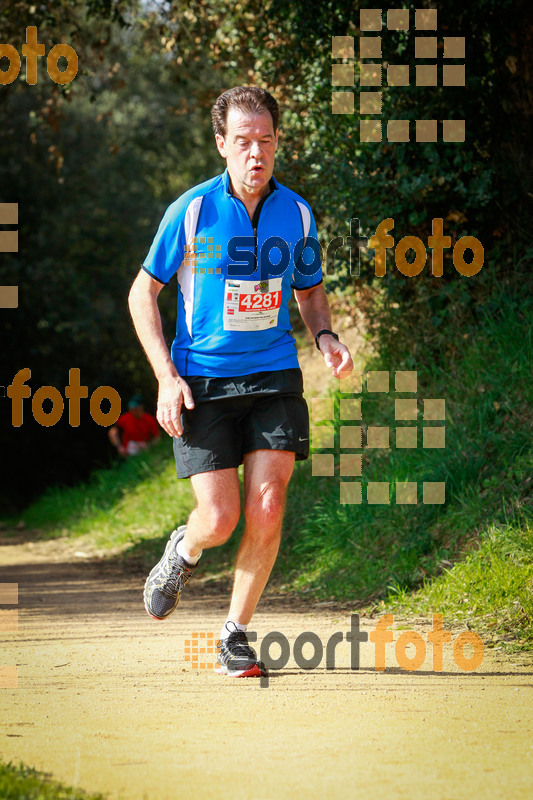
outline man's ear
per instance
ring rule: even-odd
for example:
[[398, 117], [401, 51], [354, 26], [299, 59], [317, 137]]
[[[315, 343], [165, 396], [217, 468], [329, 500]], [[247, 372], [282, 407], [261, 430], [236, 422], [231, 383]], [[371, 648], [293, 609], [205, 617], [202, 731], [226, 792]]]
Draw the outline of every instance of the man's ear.
[[223, 158], [226, 158], [227, 156], [225, 148], [225, 141], [223, 136], [219, 134], [215, 134], [215, 139], [218, 151]]

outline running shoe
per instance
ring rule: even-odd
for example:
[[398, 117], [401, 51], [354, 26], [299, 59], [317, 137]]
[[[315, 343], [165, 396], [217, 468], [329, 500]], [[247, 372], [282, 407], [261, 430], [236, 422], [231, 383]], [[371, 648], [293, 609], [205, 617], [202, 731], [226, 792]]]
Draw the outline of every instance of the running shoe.
[[146, 581], [144, 589], [144, 603], [147, 613], [155, 619], [162, 620], [169, 616], [178, 606], [182, 589], [196, 569], [197, 565], [191, 565], [176, 552], [176, 545], [184, 538], [186, 526], [179, 526], [171, 535], [161, 559], [151, 571]]
[[267, 671], [264, 663], [258, 660], [255, 651], [249, 646], [245, 631], [235, 630], [226, 638], [217, 643], [220, 650], [217, 660], [219, 666], [214, 670], [219, 674], [226, 674], [232, 677], [254, 677], [267, 676]]

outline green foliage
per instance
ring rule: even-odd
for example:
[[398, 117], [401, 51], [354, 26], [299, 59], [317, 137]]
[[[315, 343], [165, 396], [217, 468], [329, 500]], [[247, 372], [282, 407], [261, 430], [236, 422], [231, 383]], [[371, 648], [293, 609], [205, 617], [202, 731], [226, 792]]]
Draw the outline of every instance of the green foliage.
[[[22, 366], [32, 369], [31, 388], [42, 385], [65, 386], [71, 366], [81, 369], [82, 382], [92, 388], [109, 384], [125, 399], [135, 390], [142, 392], [150, 408], [155, 395], [155, 380], [134, 333], [127, 305], [128, 290], [149, 247], [165, 209], [184, 190], [216, 173], [223, 166], [212, 140], [209, 116], [189, 101], [191, 74], [172, 68], [167, 53], [153, 47], [139, 20], [125, 27], [118, 24], [109, 4], [92, 4], [88, 18], [83, 7], [57, 16], [50, 6], [50, 18], [32, 14], [26, 6], [15, 41], [23, 40], [24, 24], [38, 23], [39, 40], [47, 41], [63, 32], [79, 54], [80, 72], [67, 88], [52, 83], [40, 68], [37, 85], [31, 86], [19, 79], [0, 91], [0, 116], [3, 130], [0, 165], [0, 194], [2, 201], [19, 202], [19, 252], [0, 258], [0, 283], [19, 285], [20, 301], [18, 309], [2, 310], [4, 345], [0, 353], [0, 370], [6, 385]], [[28, 409], [22, 432], [10, 428], [7, 405], [1, 436], [1, 447], [12, 454], [11, 471], [5, 482], [0, 503], [8, 513], [51, 482], [78, 479], [110, 458], [105, 429], [96, 432], [88, 419], [75, 432], [63, 423], [48, 431], [33, 423]], [[167, 342], [172, 340], [176, 298], [174, 285], [160, 298]], [[207, 90], [213, 78], [198, 64], [194, 76]], [[0, 38], [9, 35], [12, 17], [5, 13]], [[25, 464], [34, 465], [24, 480]], [[122, 11], [135, 5], [119, 4]]]
[[[487, 207], [495, 198], [494, 173], [489, 163], [493, 131], [490, 124], [500, 101], [495, 58], [508, 45], [513, 23], [506, 14], [509, 3], [479, 2], [469, 6], [455, 1], [439, 9], [439, 30], [467, 36], [467, 64], [468, 89], [414, 86], [414, 62], [413, 32], [384, 32], [382, 63], [409, 63], [412, 76], [411, 87], [383, 87], [384, 118], [432, 118], [467, 117], [468, 139], [463, 145], [447, 144], [359, 144], [357, 116], [331, 114], [331, 35], [359, 35], [359, 4], [339, 2], [316, 5], [269, 0], [264, 4], [249, 3], [246, 28], [239, 26], [216, 38], [235, 50], [236, 43], [255, 60], [252, 80], [272, 87], [284, 106], [281, 129], [284, 134], [283, 162], [277, 168], [294, 184], [302, 186], [320, 217], [335, 215], [336, 228], [346, 217], [359, 216], [369, 228], [385, 216], [394, 216], [398, 227], [416, 232], [436, 205], [440, 215], [459, 208], [470, 233], [488, 230]], [[205, 5], [214, 10], [221, 7], [216, 0]], [[412, 9], [411, 3], [400, 3], [401, 7]], [[495, 35], [499, 44], [494, 49]]]
[[46, 774], [25, 766], [23, 764], [15, 765], [11, 763], [5, 764], [0, 763], [0, 797], [4, 800], [104, 800], [104, 794], [88, 794], [82, 790], [68, 787], [50, 779]]

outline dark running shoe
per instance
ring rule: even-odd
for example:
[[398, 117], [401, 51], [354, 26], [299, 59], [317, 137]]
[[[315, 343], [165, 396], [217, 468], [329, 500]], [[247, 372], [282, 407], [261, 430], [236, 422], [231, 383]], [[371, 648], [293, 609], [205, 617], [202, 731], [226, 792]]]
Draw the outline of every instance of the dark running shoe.
[[147, 613], [154, 618], [160, 620], [164, 619], [172, 613], [178, 606], [182, 589], [196, 569], [196, 565], [191, 565], [176, 553], [176, 545], [184, 538], [186, 527], [181, 525], [171, 535], [161, 559], [151, 571], [146, 581], [144, 589], [144, 603]]
[[257, 659], [257, 655], [253, 649], [249, 646], [245, 631], [234, 630], [226, 639], [221, 639], [218, 643], [220, 650], [217, 660], [219, 666], [214, 670], [219, 674], [226, 674], [233, 677], [254, 677], [267, 676], [267, 671], [265, 665]]

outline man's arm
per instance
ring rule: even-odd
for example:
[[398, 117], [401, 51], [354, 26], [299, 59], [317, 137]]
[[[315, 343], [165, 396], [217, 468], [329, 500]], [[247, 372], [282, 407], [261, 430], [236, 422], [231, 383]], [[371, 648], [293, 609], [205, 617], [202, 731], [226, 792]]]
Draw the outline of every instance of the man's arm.
[[161, 320], [157, 299], [163, 285], [148, 275], [144, 270], [140, 270], [131, 288], [129, 295], [129, 307], [136, 332], [149, 360], [159, 384], [157, 412], [157, 419], [162, 428], [171, 436], [181, 436], [183, 432], [181, 422], [181, 409], [183, 402], [188, 409], [195, 407], [191, 391], [184, 379], [180, 377], [172, 361], [163, 336]]
[[[331, 314], [326, 294], [322, 283], [308, 289], [294, 291], [301, 317], [314, 338], [321, 329], [331, 329]], [[347, 378], [353, 369], [353, 363], [348, 348], [333, 337], [324, 333], [319, 340], [319, 346], [327, 367], [331, 368], [333, 376], [339, 378]]]
[[127, 450], [122, 446], [120, 432], [119, 428], [115, 425], [110, 428], [108, 432], [109, 439], [116, 448], [121, 455], [125, 455]]

